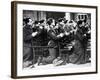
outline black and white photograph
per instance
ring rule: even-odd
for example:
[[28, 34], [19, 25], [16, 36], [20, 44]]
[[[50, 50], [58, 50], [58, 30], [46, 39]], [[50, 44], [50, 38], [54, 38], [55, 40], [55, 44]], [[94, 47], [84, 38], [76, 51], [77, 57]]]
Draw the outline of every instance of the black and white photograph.
[[97, 35], [96, 29], [97, 25], [97, 21], [96, 8], [95, 6], [91, 6], [71, 5], [49, 4], [43, 3], [45, 4], [39, 3], [27, 3], [18, 2], [20, 3], [16, 3], [15, 10], [16, 13], [12, 13], [17, 16], [15, 17], [13, 22], [16, 24], [15, 29], [13, 28], [15, 32], [16, 33], [12, 36], [16, 35], [14, 39], [13, 40], [17, 39], [16, 40], [15, 42], [16, 48], [17, 49], [12, 52], [16, 51], [16, 54], [11, 54], [15, 56], [15, 60], [13, 62], [15, 61], [14, 65], [17, 65], [13, 69], [15, 68], [16, 77], [31, 76], [29, 77], [40, 76], [47, 76], [51, 75], [51, 76], [55, 75], [70, 74], [76, 74], [95, 73], [97, 72], [97, 66], [96, 68], [97, 62], [97, 41], [96, 43]]
[[77, 65], [78, 68], [80, 64], [82, 66], [90, 66], [91, 64], [91, 14], [87, 13], [79, 13], [61, 12], [53, 12], [39, 11], [23, 10], [23, 68], [32, 68], [44, 66], [49, 68], [52, 64], [52, 67], [62, 66], [66, 66], [66, 68], [72, 66]]

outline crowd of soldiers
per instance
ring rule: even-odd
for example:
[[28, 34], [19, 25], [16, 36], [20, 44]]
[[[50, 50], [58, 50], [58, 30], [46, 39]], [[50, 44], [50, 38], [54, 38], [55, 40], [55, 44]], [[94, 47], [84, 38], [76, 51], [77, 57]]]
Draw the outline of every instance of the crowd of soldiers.
[[[87, 53], [88, 41], [91, 37], [90, 35], [91, 33], [91, 29], [90, 24], [88, 24], [87, 20], [80, 20], [76, 22], [77, 21], [71, 20], [66, 20], [65, 18], [61, 18], [57, 20], [50, 18], [47, 20], [34, 21], [30, 18], [24, 18], [23, 21], [23, 62], [24, 62], [23, 66], [26, 67], [30, 66], [31, 65], [35, 66], [33, 65], [36, 63], [43, 65], [49, 64], [60, 65], [68, 63], [79, 64], [83, 64], [89, 61], [89, 56], [91, 55]], [[34, 56], [34, 50], [33, 46], [46, 46], [51, 48], [48, 48], [44, 49], [44, 52], [42, 57], [39, 56], [37, 59]], [[66, 54], [68, 54], [68, 57], [63, 58], [60, 54], [59, 51], [61, 49], [67, 50], [63, 53]], [[35, 58], [35, 61], [33, 61], [34, 59], [32, 58]], [[68, 58], [70, 59], [65, 59]], [[42, 54], [41, 52], [40, 54]], [[69, 61], [66, 61], [67, 60]]]

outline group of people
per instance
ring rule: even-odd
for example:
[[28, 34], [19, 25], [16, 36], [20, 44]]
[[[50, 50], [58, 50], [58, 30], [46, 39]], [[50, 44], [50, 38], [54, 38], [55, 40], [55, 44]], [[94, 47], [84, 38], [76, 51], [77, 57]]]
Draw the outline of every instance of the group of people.
[[[35, 63], [38, 63], [38, 65], [42, 64], [43, 65], [49, 64], [53, 64], [57, 66], [60, 65], [68, 63], [79, 64], [83, 64], [89, 61], [90, 56], [91, 55], [87, 53], [88, 41], [91, 37], [91, 27], [88, 23], [87, 20], [80, 20], [76, 22], [74, 20], [70, 20], [70, 21], [63, 18], [59, 18], [58, 20], [52, 19], [54, 18], [49, 18], [47, 21], [43, 19], [43, 20], [38, 21], [34, 21], [30, 18], [24, 18], [23, 21], [23, 64], [24, 62], [23, 66], [25, 67], [29, 67], [27, 66], [33, 65], [33, 67]], [[33, 55], [37, 53], [34, 53], [36, 49], [32, 48], [35, 46], [46, 46], [49, 48], [43, 49], [43, 53], [41, 52], [39, 52], [39, 54], [43, 54], [43, 56], [38, 56], [37, 58]], [[61, 56], [62, 52], [61, 54], [60, 49], [65, 50], [63, 54], [68, 54], [68, 57]], [[34, 57], [35, 59], [33, 59]], [[33, 61], [34, 60], [36, 61]]]

